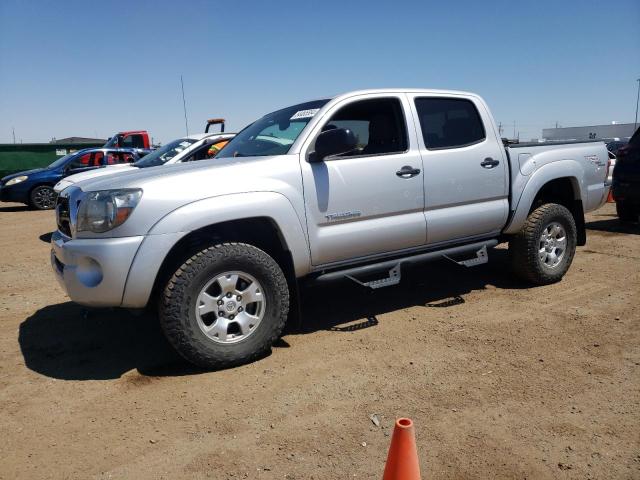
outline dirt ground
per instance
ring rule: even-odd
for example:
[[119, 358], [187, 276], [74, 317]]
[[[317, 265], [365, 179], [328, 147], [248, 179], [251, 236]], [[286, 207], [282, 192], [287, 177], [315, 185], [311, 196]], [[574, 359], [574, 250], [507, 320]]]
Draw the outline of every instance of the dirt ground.
[[[407, 415], [415, 421], [423, 479], [460, 478], [616, 478], [640, 478], [640, 227], [620, 225], [610, 204], [587, 218], [588, 244], [579, 249], [569, 273], [560, 284], [532, 289], [510, 277], [503, 248], [492, 251], [490, 264], [470, 269], [443, 262], [405, 272], [401, 285], [370, 294], [354, 284], [341, 283], [304, 292], [303, 327], [290, 328], [268, 357], [244, 367], [215, 372], [197, 371], [178, 358], [164, 340], [152, 315], [137, 316], [117, 309], [85, 312], [70, 302], [57, 285], [49, 267], [49, 233], [55, 228], [53, 212], [31, 212], [17, 205], [0, 205], [0, 478], [307, 479], [381, 478], [394, 418]], [[382, 420], [379, 428], [369, 418], [373, 413]]]

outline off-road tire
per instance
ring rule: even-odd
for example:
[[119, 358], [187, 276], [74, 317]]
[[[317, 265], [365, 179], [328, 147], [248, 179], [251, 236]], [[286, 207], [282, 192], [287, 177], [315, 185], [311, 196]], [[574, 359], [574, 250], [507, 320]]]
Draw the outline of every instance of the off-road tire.
[[[520, 231], [509, 240], [509, 256], [512, 269], [517, 276], [523, 280], [538, 285], [546, 285], [560, 281], [571, 265], [576, 250], [577, 238], [575, 221], [570, 211], [565, 207], [559, 204], [549, 203], [540, 206], [530, 213]], [[552, 268], [545, 265], [539, 256], [540, 239], [544, 230], [553, 222], [559, 223], [565, 230], [567, 241], [566, 251], [559, 264]]]
[[[202, 368], [211, 369], [225, 368], [251, 362], [263, 356], [278, 339], [285, 325], [289, 308], [289, 291], [285, 276], [275, 260], [263, 251], [251, 245], [240, 243], [224, 243], [209, 247], [195, 254], [178, 268], [166, 284], [159, 302], [159, 316], [161, 327], [171, 345], [188, 361]], [[218, 343], [206, 336], [199, 326], [195, 311], [198, 294], [208, 281], [217, 275], [227, 271], [243, 271], [255, 277], [263, 287], [266, 303], [266, 307], [263, 318], [248, 337], [236, 343]]]
[[633, 222], [638, 220], [639, 213], [638, 209], [635, 209], [631, 206], [626, 203], [622, 201], [616, 201], [616, 211], [617, 215], [622, 222]]
[[56, 198], [57, 196], [51, 186], [47, 185], [38, 185], [30, 192], [29, 199], [29, 206], [34, 209], [39, 210], [46, 210], [55, 208]]

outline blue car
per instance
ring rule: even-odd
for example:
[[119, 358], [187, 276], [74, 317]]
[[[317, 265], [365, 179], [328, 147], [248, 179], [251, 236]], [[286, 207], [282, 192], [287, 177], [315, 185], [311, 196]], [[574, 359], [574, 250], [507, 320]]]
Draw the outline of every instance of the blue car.
[[93, 169], [104, 167], [110, 165], [135, 162], [140, 158], [140, 154], [133, 149], [93, 148], [89, 148], [72, 153], [58, 159], [45, 168], [35, 169], [16, 173], [6, 176], [0, 180], [0, 201], [23, 203], [39, 210], [51, 209], [55, 207], [56, 197], [53, 187], [58, 181], [67, 176]]

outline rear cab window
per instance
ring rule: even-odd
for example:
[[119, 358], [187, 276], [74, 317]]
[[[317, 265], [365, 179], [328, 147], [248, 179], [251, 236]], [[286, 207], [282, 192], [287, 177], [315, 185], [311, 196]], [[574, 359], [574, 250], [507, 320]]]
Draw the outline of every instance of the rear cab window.
[[427, 149], [433, 150], [465, 147], [484, 141], [486, 137], [485, 129], [479, 113], [473, 102], [467, 99], [428, 97], [420, 97], [415, 99], [415, 104], [419, 119], [423, 140]]

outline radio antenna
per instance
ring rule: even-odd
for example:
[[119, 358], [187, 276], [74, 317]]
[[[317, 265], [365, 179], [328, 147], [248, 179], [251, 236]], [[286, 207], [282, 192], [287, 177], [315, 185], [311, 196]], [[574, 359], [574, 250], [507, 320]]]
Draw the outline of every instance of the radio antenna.
[[183, 76], [182, 78], [182, 74], [180, 77], [181, 81], [182, 97], [183, 101], [183, 105], [184, 115], [185, 121], [186, 135], [189, 136], [188, 124], [187, 115], [186, 105], [184, 89]]

